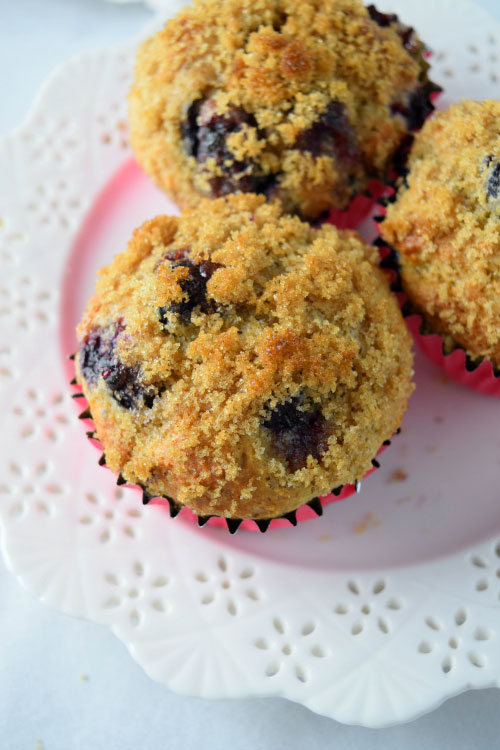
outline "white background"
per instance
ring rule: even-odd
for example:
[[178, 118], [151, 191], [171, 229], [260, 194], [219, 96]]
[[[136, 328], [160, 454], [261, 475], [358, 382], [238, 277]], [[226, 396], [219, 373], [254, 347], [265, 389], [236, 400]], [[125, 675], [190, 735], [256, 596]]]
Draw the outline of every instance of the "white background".
[[[34, 750], [41, 739], [44, 750], [137, 750], [226, 750], [335, 748], [339, 750], [444, 750], [489, 750], [500, 746], [500, 692], [493, 690], [471, 692], [451, 700], [437, 711], [408, 725], [383, 731], [344, 726], [280, 699], [208, 702], [177, 696], [151, 681], [132, 660], [121, 643], [107, 629], [48, 610], [21, 589], [0, 561], [0, 750]], [[98, 0], [0, 0], [0, 133], [6, 133], [23, 120], [41, 84], [56, 65], [79, 52], [123, 40], [137, 32], [152, 16], [142, 4], [114, 5]], [[481, 0], [481, 5], [500, 18], [500, 0]]]

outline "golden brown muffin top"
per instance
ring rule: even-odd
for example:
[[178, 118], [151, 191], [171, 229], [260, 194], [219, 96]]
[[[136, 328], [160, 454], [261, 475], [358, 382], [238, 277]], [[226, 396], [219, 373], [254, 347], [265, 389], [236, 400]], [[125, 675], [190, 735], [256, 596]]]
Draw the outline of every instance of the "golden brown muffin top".
[[[428, 66], [423, 57], [423, 47], [416, 35], [391, 17], [366, 9], [359, 0], [198, 0], [182, 10], [139, 49], [130, 100], [131, 142], [144, 168], [183, 205], [194, 205], [201, 195], [222, 194], [239, 189], [246, 192], [245, 180], [253, 185], [248, 192], [269, 191], [268, 176], [279, 175], [279, 196], [304, 216], [313, 216], [331, 205], [346, 205], [354, 185], [365, 190], [369, 177], [383, 177], [406, 132], [419, 126], [429, 110], [428, 94], [422, 88]], [[211, 123], [210, 139], [221, 139], [220, 128], [225, 128], [224, 160], [236, 160], [238, 175], [226, 180], [223, 165], [209, 155], [215, 151], [219, 157], [223, 148], [197, 144], [197, 122]], [[199, 163], [202, 150], [203, 167], [195, 164], [195, 152]]]
[[472, 359], [489, 359], [500, 368], [500, 101], [490, 100], [481, 102], [463, 101], [438, 114], [427, 122], [416, 138], [409, 162], [408, 186], [401, 184], [394, 204], [389, 206], [385, 221], [380, 225], [382, 236], [399, 251], [405, 291], [416, 308], [422, 312], [433, 330], [445, 336], [448, 348], [458, 345], [464, 348]]
[[384, 275], [376, 266], [376, 252], [352, 232], [341, 232], [329, 225], [316, 229], [282, 212], [281, 204], [251, 194], [201, 202], [199, 209], [186, 212], [180, 217], [157, 217], [136, 230], [127, 250], [101, 271], [96, 294], [90, 300], [77, 333], [82, 346], [77, 359], [78, 380], [83, 384], [109, 466], [128, 480], [143, 485], [151, 495], [167, 495], [203, 514], [267, 518], [289, 511], [317, 496], [363, 476], [382, 443], [398, 428], [411, 390], [412, 360], [408, 333]]

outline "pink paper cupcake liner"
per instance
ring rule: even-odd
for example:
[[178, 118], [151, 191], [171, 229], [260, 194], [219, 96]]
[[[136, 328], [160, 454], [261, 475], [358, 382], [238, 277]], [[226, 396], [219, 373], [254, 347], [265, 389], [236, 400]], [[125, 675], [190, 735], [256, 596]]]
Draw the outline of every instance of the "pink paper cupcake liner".
[[443, 340], [439, 335], [423, 332], [423, 318], [417, 314], [410, 314], [407, 318], [407, 323], [417, 343], [426, 356], [433, 362], [452, 380], [485, 395], [500, 397], [500, 373], [496, 373], [490, 361], [483, 360], [480, 364], [476, 364], [468, 357], [463, 349], [458, 348], [447, 355], [443, 350]]

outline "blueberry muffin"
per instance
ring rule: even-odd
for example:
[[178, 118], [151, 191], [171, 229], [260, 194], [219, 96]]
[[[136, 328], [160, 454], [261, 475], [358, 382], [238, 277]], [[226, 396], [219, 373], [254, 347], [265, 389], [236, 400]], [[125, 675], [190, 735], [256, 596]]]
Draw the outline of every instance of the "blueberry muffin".
[[464, 349], [472, 364], [487, 360], [491, 361], [495, 369], [500, 370], [500, 101], [492, 100], [480, 102], [463, 101], [438, 114], [427, 122], [416, 138], [409, 162], [409, 173], [400, 186], [394, 203], [389, 206], [385, 220], [380, 225], [382, 237], [397, 250], [403, 288], [412, 309], [422, 314], [427, 331], [442, 335], [445, 354], [459, 347]]
[[284, 212], [279, 201], [267, 202], [263, 196], [241, 194], [199, 203], [199, 207], [176, 217], [159, 216], [135, 231], [127, 250], [100, 272], [96, 294], [91, 298], [78, 329], [77, 379], [84, 390], [108, 466], [130, 483], [141, 485], [150, 496], [166, 496], [204, 516], [263, 519], [284, 515], [316, 497], [364, 476], [383, 442], [398, 429], [411, 392], [412, 361], [410, 339], [396, 301], [376, 263], [376, 252], [352, 232], [341, 232], [329, 224], [317, 229]]
[[428, 80], [424, 49], [413, 29], [399, 23], [397, 16], [383, 14], [354, 0], [196, 0], [139, 48], [130, 99], [131, 142], [140, 165], [181, 207], [194, 206], [202, 196], [218, 197], [237, 192], [251, 192], [281, 199], [286, 210], [311, 219], [331, 208], [345, 208], [354, 194], [366, 191], [371, 178], [384, 179], [410, 132], [420, 127], [433, 108], [429, 96], [435, 88]]

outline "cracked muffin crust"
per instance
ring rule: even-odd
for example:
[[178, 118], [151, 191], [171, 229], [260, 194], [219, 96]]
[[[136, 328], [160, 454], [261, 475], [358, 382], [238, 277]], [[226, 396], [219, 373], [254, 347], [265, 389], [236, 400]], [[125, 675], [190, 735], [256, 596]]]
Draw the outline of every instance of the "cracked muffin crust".
[[447, 353], [458, 347], [464, 348], [471, 361], [490, 360], [496, 369], [500, 369], [500, 102], [495, 100], [481, 102], [463, 101], [434, 116], [416, 137], [408, 165], [409, 173], [399, 188], [395, 202], [388, 207], [385, 219], [380, 225], [381, 236], [398, 252], [403, 287], [413, 309], [422, 314], [428, 330], [441, 335]]
[[126, 251], [100, 272], [96, 294], [91, 298], [78, 329], [80, 348], [76, 358], [77, 378], [87, 399], [108, 466], [130, 483], [139, 484], [152, 496], [167, 496], [203, 515], [261, 519], [283, 515], [318, 496], [363, 477], [383, 442], [398, 429], [411, 391], [412, 360], [410, 337], [384, 274], [376, 265], [376, 252], [352, 232], [341, 232], [329, 224], [317, 229], [284, 212], [278, 201], [268, 202], [261, 196], [242, 194], [205, 202], [178, 217], [159, 216], [136, 230]]
[[345, 208], [354, 194], [366, 191], [371, 178], [384, 179], [409, 132], [419, 128], [433, 108], [428, 96], [436, 88], [428, 81], [424, 47], [413, 30], [399, 22], [397, 16], [379, 13], [373, 5], [365, 8], [359, 0], [199, 0], [181, 11], [139, 49], [130, 99], [131, 143], [140, 164], [153, 179], [183, 207], [195, 205], [202, 196], [217, 197], [236, 192], [252, 192], [280, 198], [286, 210], [312, 220], [330, 208]]

